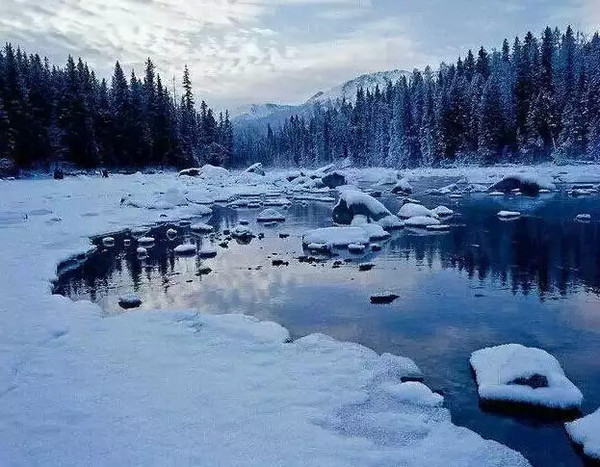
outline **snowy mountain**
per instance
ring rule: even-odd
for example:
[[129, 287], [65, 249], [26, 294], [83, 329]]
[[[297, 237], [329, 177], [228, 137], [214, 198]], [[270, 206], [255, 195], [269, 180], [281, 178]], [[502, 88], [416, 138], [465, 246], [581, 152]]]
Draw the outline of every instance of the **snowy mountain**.
[[306, 104], [323, 103], [329, 101], [333, 102], [344, 99], [352, 102], [355, 100], [357, 91], [360, 88], [372, 90], [379, 86], [380, 90], [385, 88], [389, 82], [393, 84], [403, 77], [410, 78], [411, 72], [397, 69], [395, 70], [385, 71], [368, 74], [365, 74], [325, 91], [320, 91], [310, 98]]
[[385, 71], [362, 75], [326, 90], [319, 91], [304, 103], [297, 105], [275, 104], [276, 103], [254, 104], [238, 109], [234, 114], [234, 123], [243, 125], [256, 123], [276, 125], [283, 122], [290, 116], [295, 114], [300, 115], [307, 114], [315, 104], [324, 104], [328, 102], [334, 103], [343, 99], [354, 102], [358, 88], [374, 90], [376, 86], [384, 90], [388, 83], [394, 83], [404, 76], [408, 77], [412, 74], [408, 71], [396, 69], [396, 70]]

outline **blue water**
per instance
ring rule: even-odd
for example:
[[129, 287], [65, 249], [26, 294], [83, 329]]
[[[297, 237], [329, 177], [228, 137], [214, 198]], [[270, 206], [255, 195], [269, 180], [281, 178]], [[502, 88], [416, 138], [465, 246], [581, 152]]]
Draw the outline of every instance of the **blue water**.
[[[450, 233], [429, 235], [407, 230], [397, 231], [380, 252], [358, 256], [341, 252], [341, 259], [352, 258], [338, 269], [332, 268], [334, 258], [310, 264], [296, 260], [303, 253], [300, 237], [307, 229], [331, 225], [331, 204], [294, 204], [286, 213], [287, 221], [272, 229], [254, 223], [258, 211], [217, 208], [209, 221], [218, 232], [233, 226], [241, 219], [247, 219], [255, 233], [264, 232], [265, 237], [244, 245], [231, 240], [227, 249], [219, 247], [217, 258], [176, 257], [171, 249], [181, 242], [220, 243], [221, 237], [196, 236], [184, 227], [165, 225], [151, 228], [150, 232], [158, 241], [144, 261], [137, 258], [135, 242], [125, 248], [123, 240], [132, 236], [127, 232], [117, 235], [115, 248], [100, 248], [79, 266], [61, 275], [54, 291], [76, 299], [87, 299], [99, 303], [107, 317], [122, 312], [117, 303], [120, 294], [136, 291], [144, 301], [139, 310], [194, 308], [210, 313], [245, 313], [277, 322], [288, 328], [294, 338], [319, 331], [339, 339], [361, 343], [379, 352], [389, 352], [413, 358], [424, 372], [428, 386], [443, 394], [456, 424], [467, 426], [487, 438], [495, 439], [523, 453], [535, 465], [582, 465], [585, 461], [570, 442], [559, 420], [526, 413], [503, 413], [480, 409], [475, 385], [468, 362], [471, 351], [492, 345], [514, 342], [545, 349], [558, 358], [568, 376], [584, 393], [584, 414], [600, 407], [600, 221], [600, 197], [572, 198], [560, 193], [531, 198], [521, 197], [494, 198], [480, 193], [457, 200], [415, 193], [429, 207], [445, 204], [457, 211]], [[384, 290], [394, 291], [400, 298], [390, 305], [371, 305], [370, 294]], [[501, 222], [495, 214], [501, 209], [518, 210], [528, 214], [513, 222]], [[390, 195], [382, 199], [394, 212], [399, 208], [400, 199]], [[578, 213], [590, 213], [595, 220], [587, 224], [573, 222]], [[369, 272], [359, 272], [357, 263], [370, 260], [377, 266]], [[165, 235], [167, 227], [176, 227], [180, 235], [171, 242]], [[284, 259], [290, 265], [272, 266], [273, 259]], [[198, 274], [206, 265], [212, 269], [209, 274]], [[280, 233], [289, 233], [289, 238], [279, 238]]]

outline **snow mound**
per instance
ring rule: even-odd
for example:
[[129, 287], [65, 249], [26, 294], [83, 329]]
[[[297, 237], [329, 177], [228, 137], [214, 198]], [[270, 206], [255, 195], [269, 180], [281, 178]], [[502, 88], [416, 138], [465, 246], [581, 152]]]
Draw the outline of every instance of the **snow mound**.
[[408, 381], [410, 382], [399, 383], [391, 382], [385, 383], [380, 387], [385, 393], [393, 397], [398, 401], [418, 405], [433, 407], [438, 407], [442, 406], [444, 398], [440, 395], [431, 391], [429, 388], [420, 382]]
[[377, 221], [391, 214], [387, 208], [379, 201], [367, 194], [351, 188], [341, 190], [339, 202], [333, 207], [333, 221], [338, 224], [350, 224], [353, 218], [357, 215], [364, 215], [370, 220]]
[[155, 243], [155, 239], [152, 237], [141, 237], [137, 239], [138, 244], [141, 245], [150, 245], [154, 243]]
[[550, 354], [542, 349], [527, 347], [517, 344], [507, 344], [494, 347], [486, 348], [473, 352], [470, 359], [470, 363], [476, 375], [479, 395], [482, 400], [500, 402], [519, 403], [551, 409], [559, 409], [566, 410], [580, 408], [583, 397], [580, 391], [565, 375], [560, 363]]
[[140, 256], [146, 256], [147, 254], [148, 253], [146, 248], [142, 247], [138, 247], [136, 250], [137, 255]]
[[600, 460], [600, 408], [593, 413], [575, 421], [571, 422], [565, 424], [565, 428], [571, 439], [576, 443], [582, 446], [585, 454], [589, 457], [595, 459]]
[[436, 213], [420, 204], [409, 202], [402, 206], [398, 213], [398, 217], [406, 219], [419, 216], [426, 217], [437, 218], [438, 216]]
[[270, 222], [274, 221], [278, 222], [285, 221], [285, 216], [278, 211], [272, 208], [267, 208], [260, 213], [257, 217], [257, 222]]
[[216, 256], [217, 256], [217, 250], [213, 247], [206, 246], [198, 250], [198, 256], [201, 258], [212, 258]]
[[576, 221], [583, 222], [587, 222], [591, 221], [591, 215], [589, 214], [578, 214], [575, 218]]
[[360, 215], [356, 215], [351, 222], [351, 226], [355, 227], [359, 227], [365, 230], [369, 236], [370, 240], [382, 240], [390, 237], [390, 234], [380, 225], [376, 223], [368, 223], [367, 217]]
[[252, 231], [248, 226], [242, 225], [240, 224], [231, 229], [231, 236], [241, 239], [248, 239], [253, 237], [254, 235]]
[[350, 243], [348, 246], [348, 250], [353, 253], [361, 253], [365, 251], [366, 246], [363, 244]]
[[438, 226], [442, 223], [437, 219], [432, 217], [424, 216], [415, 216], [409, 218], [404, 221], [406, 227], [427, 228], [431, 226]]
[[102, 244], [106, 247], [112, 247], [115, 245], [115, 241], [114, 237], [113, 237], [107, 236], [109, 237], [104, 237], [102, 240]]
[[370, 239], [366, 230], [360, 227], [329, 227], [325, 228], [321, 228], [309, 231], [303, 235], [302, 240], [305, 245], [313, 244], [326, 245], [331, 245], [335, 247], [346, 247], [350, 244], [360, 244], [364, 245], [369, 243]]
[[376, 184], [377, 186], [396, 185], [398, 182], [398, 177], [397, 173], [393, 172], [387, 172], [379, 180]]

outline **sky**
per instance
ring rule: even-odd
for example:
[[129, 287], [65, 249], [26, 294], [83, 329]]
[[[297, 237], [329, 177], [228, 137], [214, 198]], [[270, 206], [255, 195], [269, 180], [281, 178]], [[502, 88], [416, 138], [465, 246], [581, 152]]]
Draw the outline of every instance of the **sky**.
[[184, 64], [189, 66], [196, 95], [218, 109], [229, 108], [234, 110], [246, 104], [267, 102], [300, 103], [321, 89], [326, 89], [364, 73], [400, 68], [410, 70], [428, 65], [437, 66], [440, 61], [453, 61], [470, 48], [499, 46], [504, 37], [513, 38], [530, 30], [537, 34], [547, 25], [564, 28], [569, 24], [579, 30], [590, 33], [600, 28], [600, 0], [0, 0], [0, 41], [19, 45], [26, 50], [48, 56], [53, 63], [64, 64], [69, 54], [85, 59], [101, 77], [110, 77], [116, 59], [127, 69], [135, 68], [141, 75], [146, 57], [151, 57], [165, 81], [180, 81]]

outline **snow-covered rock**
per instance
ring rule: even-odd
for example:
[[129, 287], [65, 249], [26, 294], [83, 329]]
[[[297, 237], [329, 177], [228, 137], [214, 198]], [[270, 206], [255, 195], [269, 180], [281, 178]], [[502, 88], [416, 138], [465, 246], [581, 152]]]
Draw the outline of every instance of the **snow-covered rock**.
[[521, 213], [516, 211], [512, 211], [502, 210], [497, 213], [498, 217], [502, 219], [515, 219], [521, 216]]
[[114, 247], [115, 243], [115, 241], [114, 237], [109, 236], [103, 238], [102, 241], [103, 246], [108, 247]]
[[449, 231], [451, 227], [449, 226], [451, 225], [443, 224], [431, 224], [426, 226], [426, 229], [430, 231], [438, 232], [442, 232]]
[[257, 222], [280, 222], [285, 221], [285, 216], [278, 211], [272, 208], [267, 208], [260, 213], [257, 217]]
[[365, 230], [369, 236], [370, 240], [382, 240], [390, 237], [390, 234], [380, 225], [376, 223], [369, 223], [366, 217], [361, 215], [356, 215], [351, 222], [351, 226], [355, 227], [359, 227]]
[[195, 223], [190, 226], [190, 229], [195, 232], [202, 233], [209, 233], [213, 232], [214, 228], [210, 225], [205, 223], [199, 222], [200, 223]]
[[415, 405], [431, 407], [438, 407], [442, 406], [444, 399], [441, 395], [433, 392], [426, 386], [423, 383], [414, 381], [409, 381], [407, 382], [388, 382], [383, 384], [381, 388], [385, 393], [393, 397], [395, 400]]
[[519, 174], [514, 174], [503, 177], [503, 179], [489, 187], [488, 191], [493, 192], [500, 192], [507, 193], [518, 188], [524, 195], [534, 196], [538, 194], [540, 189], [544, 189], [551, 190], [555, 189], [555, 185], [552, 183], [542, 178], [531, 175]]
[[166, 232], [167, 237], [170, 239], [174, 239], [178, 234], [177, 230], [173, 229], [174, 228], [169, 228]]
[[237, 224], [230, 232], [232, 237], [238, 238], [239, 239], [249, 239], [253, 237], [254, 235], [251, 229], [247, 226]]
[[141, 237], [137, 239], [138, 244], [141, 245], [150, 245], [155, 243], [155, 239], [152, 237]]
[[216, 256], [217, 252], [216, 248], [209, 246], [204, 246], [198, 250], [198, 256], [201, 258], [212, 258]]
[[366, 247], [364, 244], [350, 243], [348, 246], [348, 250], [353, 253], [360, 253], [364, 252]]
[[438, 218], [438, 215], [433, 211], [427, 208], [420, 204], [409, 202], [402, 206], [398, 213], [398, 217], [406, 219], [417, 216], [430, 217], [436, 219]]
[[136, 250], [137, 255], [141, 257], [143, 257], [147, 256], [148, 253], [146, 248], [142, 247], [138, 247]]
[[333, 221], [338, 224], [350, 224], [356, 215], [364, 215], [370, 220], [377, 221], [391, 214], [389, 210], [379, 201], [365, 193], [351, 188], [349, 188], [341, 191], [339, 202], [333, 207]]
[[581, 222], [590, 222], [591, 220], [591, 215], [589, 214], [578, 214], [575, 218], [576, 221]]
[[347, 181], [345, 175], [337, 171], [333, 171], [322, 177], [321, 181], [323, 185], [331, 189], [334, 189], [342, 185], [346, 185]]
[[399, 194], [397, 193], [405, 194], [409, 194], [413, 192], [413, 189], [410, 183], [407, 178], [401, 178], [392, 189], [392, 193]]
[[452, 193], [456, 193], [460, 191], [460, 190], [459, 186], [455, 183], [451, 184], [438, 189], [433, 189], [428, 191], [429, 194], [438, 195], [448, 195]]
[[550, 354], [542, 349], [527, 347], [517, 344], [507, 344], [478, 350], [472, 353], [470, 360], [471, 365], [476, 375], [479, 395], [482, 400], [498, 402], [518, 403], [552, 409], [570, 410], [579, 408], [583, 398], [582, 394], [576, 386], [566, 377], [560, 363]]
[[393, 230], [400, 229], [404, 227], [404, 222], [397, 217], [396, 215], [390, 214], [378, 220], [377, 222], [384, 230], [388, 231]]
[[409, 218], [404, 221], [406, 227], [421, 228], [428, 228], [431, 226], [438, 226], [442, 224], [438, 219], [432, 217], [424, 216], [415, 216]]
[[489, 191], [489, 196], [497, 197], [504, 196], [505, 196], [505, 193], [500, 191], [491, 191], [490, 193]]
[[325, 228], [321, 228], [309, 231], [304, 234], [302, 238], [303, 244], [307, 245], [312, 244], [327, 245], [331, 245], [335, 247], [346, 247], [350, 244], [360, 244], [364, 245], [368, 244], [370, 240], [369, 235], [366, 230], [360, 227], [329, 227]]
[[265, 172], [261, 162], [253, 164], [252, 165], [245, 169], [242, 173], [246, 174], [249, 173], [256, 174], [261, 176], [265, 176]]
[[142, 299], [136, 294], [131, 293], [129, 294], [121, 295], [118, 300], [120, 306], [125, 309], [138, 308], [142, 303]]
[[199, 176], [203, 169], [195, 167], [181, 170], [178, 174], [178, 176], [185, 176], [194, 177]]
[[430, 211], [440, 217], [448, 217], [453, 215], [454, 211], [445, 206], [439, 206], [435, 208]]
[[174, 252], [177, 254], [182, 255], [192, 255], [196, 253], [197, 249], [196, 245], [190, 244], [181, 244], [174, 248]]
[[576, 443], [582, 446], [585, 455], [593, 459], [600, 460], [600, 408], [593, 413], [572, 422], [565, 423], [565, 428], [571, 439]]
[[384, 177], [380, 178], [376, 185], [378, 186], [395, 185], [398, 183], [398, 174], [395, 172], [387, 172], [382, 176]]

